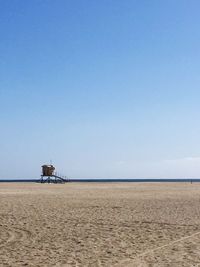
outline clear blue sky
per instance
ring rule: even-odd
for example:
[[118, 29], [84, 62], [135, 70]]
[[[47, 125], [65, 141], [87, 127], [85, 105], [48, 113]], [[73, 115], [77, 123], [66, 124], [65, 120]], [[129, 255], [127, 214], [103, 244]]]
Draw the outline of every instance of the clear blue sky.
[[0, 142], [0, 178], [13, 178], [17, 177], [28, 178], [39, 177], [41, 164], [53, 161], [59, 171], [71, 177], [148, 177], [200, 177], [200, 42], [200, 13], [200, 0], [171, 0], [167, 1], [153, 0], [130, 0], [124, 1], [114, 0], [88, 1], [60, 0], [56, 1], [38, 0], [33, 1], [21, 0], [1, 0], [0, 5], [0, 114], [1, 121]]

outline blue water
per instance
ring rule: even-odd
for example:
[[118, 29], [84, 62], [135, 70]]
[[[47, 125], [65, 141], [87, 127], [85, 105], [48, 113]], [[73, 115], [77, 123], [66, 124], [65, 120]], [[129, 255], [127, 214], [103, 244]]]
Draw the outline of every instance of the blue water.
[[[149, 179], [141, 178], [142, 179], [138, 178], [129, 179], [123, 178], [104, 178], [106, 179], [100, 178], [68, 178], [68, 182], [200, 182], [200, 178], [177, 178], [173, 179], [165, 178], [151, 178]], [[0, 179], [0, 182], [35, 182], [39, 181], [39, 179]]]

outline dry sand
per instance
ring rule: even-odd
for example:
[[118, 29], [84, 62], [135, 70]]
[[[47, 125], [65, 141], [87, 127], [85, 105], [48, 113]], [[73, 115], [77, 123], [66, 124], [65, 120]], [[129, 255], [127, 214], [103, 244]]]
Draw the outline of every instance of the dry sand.
[[0, 183], [0, 266], [92, 266], [113, 266], [117, 267], [124, 266], [171, 266], [200, 266], [200, 184], [170, 183], [71, 183], [63, 185], [24, 183]]

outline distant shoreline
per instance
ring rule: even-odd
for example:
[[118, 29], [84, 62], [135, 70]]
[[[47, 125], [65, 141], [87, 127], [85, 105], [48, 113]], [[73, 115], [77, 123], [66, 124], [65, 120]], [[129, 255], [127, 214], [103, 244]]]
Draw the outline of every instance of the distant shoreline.
[[[187, 183], [196, 182], [200, 182], [200, 178], [159, 178], [136, 178], [129, 179], [117, 178], [69, 178], [68, 177], [67, 182], [106, 182], [189, 182]], [[3, 182], [37, 182], [41, 179], [0, 179], [0, 183]]]

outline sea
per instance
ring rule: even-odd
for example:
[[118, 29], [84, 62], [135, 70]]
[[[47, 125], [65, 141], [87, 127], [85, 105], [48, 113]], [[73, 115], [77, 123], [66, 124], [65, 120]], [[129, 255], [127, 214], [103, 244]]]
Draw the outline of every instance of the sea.
[[[104, 183], [111, 182], [142, 182], [168, 182], [166, 183], [173, 182], [187, 182], [189, 183], [200, 182], [200, 178], [128, 178], [130, 179], [124, 178], [68, 178], [67, 177], [66, 182], [100, 182]], [[37, 178], [33, 179], [6, 179], [0, 178], [0, 182], [38, 182], [41, 180]]]

